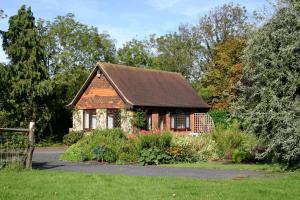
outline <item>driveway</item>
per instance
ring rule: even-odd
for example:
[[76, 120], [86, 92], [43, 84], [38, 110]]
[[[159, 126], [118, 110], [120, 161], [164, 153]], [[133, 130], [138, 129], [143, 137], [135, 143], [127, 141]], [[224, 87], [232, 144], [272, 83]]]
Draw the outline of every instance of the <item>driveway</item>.
[[225, 179], [246, 178], [257, 178], [264, 177], [267, 175], [262, 172], [246, 170], [226, 170], [204, 169], [198, 169], [176, 168], [170, 168], [155, 166], [149, 166], [127, 165], [96, 164], [88, 163], [79, 163], [60, 161], [59, 158], [60, 154], [66, 149], [62, 148], [37, 148], [34, 153], [33, 158], [33, 168], [43, 170], [62, 170], [67, 171], [90, 172], [100, 173], [119, 174], [137, 176], [157, 176], [180, 177], [187, 177], [205, 179]]

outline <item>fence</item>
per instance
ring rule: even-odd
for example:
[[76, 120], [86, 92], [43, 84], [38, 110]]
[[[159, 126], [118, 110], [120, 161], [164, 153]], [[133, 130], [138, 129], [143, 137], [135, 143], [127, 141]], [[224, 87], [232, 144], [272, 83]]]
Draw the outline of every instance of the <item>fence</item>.
[[195, 132], [200, 133], [206, 133], [211, 132], [215, 129], [213, 119], [208, 115], [210, 114], [204, 113], [194, 113], [194, 128]]
[[0, 128], [0, 168], [4, 166], [8, 166], [11, 164], [15, 163], [19, 163], [26, 167], [27, 168], [31, 168], [32, 166], [32, 159], [34, 148], [34, 132], [35, 126], [34, 122], [30, 122], [29, 127], [28, 129], [18, 128]]

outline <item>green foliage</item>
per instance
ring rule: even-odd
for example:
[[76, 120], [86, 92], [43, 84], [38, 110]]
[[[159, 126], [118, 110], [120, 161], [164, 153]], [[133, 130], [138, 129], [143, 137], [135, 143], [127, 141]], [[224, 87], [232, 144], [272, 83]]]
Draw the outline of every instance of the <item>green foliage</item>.
[[160, 149], [166, 149], [170, 147], [171, 146], [172, 136], [170, 132], [164, 132], [160, 134], [155, 133], [145, 134], [140, 134], [137, 138], [136, 143], [137, 149], [141, 151], [141, 150], [146, 149], [152, 148], [156, 147]]
[[202, 47], [198, 40], [197, 33], [193, 32], [191, 27], [186, 26], [188, 25], [183, 25], [179, 27], [178, 32], [171, 33], [158, 37], [152, 35], [150, 39], [151, 47], [154, 47], [157, 52], [157, 56], [153, 58], [153, 66], [158, 69], [180, 73], [188, 79], [198, 79], [200, 74], [201, 68], [201, 61], [200, 54]]
[[299, 127], [300, 83], [299, 72], [300, 74], [300, 58], [299, 43], [300, 31], [299, 6], [299, 2], [285, 1], [285, 4], [276, 11], [270, 20], [265, 23], [251, 38], [245, 51], [245, 67], [242, 78], [237, 87], [238, 97], [236, 105], [236, 116], [240, 118], [247, 132], [254, 133], [260, 139], [261, 143], [267, 147], [266, 151], [260, 154], [260, 159], [268, 159], [277, 162], [284, 163], [291, 167], [300, 166], [300, 131]]
[[102, 161], [103, 162], [106, 149], [105, 147], [97, 146], [92, 149], [93, 155], [92, 159], [99, 161]]
[[142, 149], [140, 157], [138, 161], [141, 165], [151, 165], [156, 164], [154, 165], [169, 163], [171, 159], [171, 156], [166, 153], [162, 151], [157, 147], [151, 147], [153, 148], [143, 149]]
[[218, 151], [218, 147], [215, 141], [212, 139], [211, 134], [202, 134], [201, 136], [197, 137], [174, 137], [172, 142], [172, 146], [171, 150], [173, 150], [173, 148], [178, 148], [182, 150], [181, 154], [183, 155], [177, 155], [173, 153], [170, 154], [174, 156], [175, 156], [175, 160], [177, 160], [185, 162], [197, 162], [205, 160], [215, 160], [219, 159]]
[[232, 122], [232, 118], [229, 112], [225, 110], [217, 109], [213, 109], [209, 111], [209, 114], [212, 118], [214, 122], [215, 126], [222, 126], [227, 128], [227, 127], [231, 126]]
[[132, 119], [132, 125], [137, 128], [139, 129], [143, 129], [145, 127], [146, 123], [146, 114], [142, 109], [138, 109], [135, 113], [134, 111], [134, 115]]
[[238, 150], [239, 151], [235, 154], [241, 153], [239, 154], [245, 154], [245, 159], [250, 159], [251, 155], [251, 153], [253, 149], [257, 143], [256, 137], [254, 135], [243, 133], [239, 128], [237, 124], [232, 124], [234, 125], [228, 128], [226, 128], [218, 127], [212, 135], [213, 140], [216, 142], [218, 149], [218, 153], [220, 157], [220, 158], [231, 159], [233, 158], [233, 155], [234, 151]]
[[63, 144], [70, 146], [70, 145], [74, 144], [78, 141], [84, 136], [84, 132], [82, 131], [72, 131], [67, 134], [63, 136]]
[[152, 55], [151, 54], [150, 49], [148, 46], [147, 41], [141, 41], [134, 39], [130, 41], [125, 43], [122, 48], [119, 49], [117, 53], [118, 53], [118, 58], [120, 63], [131, 66], [142, 67], [146, 67], [151, 66], [151, 59]]
[[200, 82], [199, 89], [198, 89], [201, 95], [204, 94], [207, 101], [213, 108], [230, 109], [233, 102], [235, 96], [234, 92], [234, 88], [241, 76], [243, 63], [242, 62], [242, 55], [244, 47], [246, 42], [245, 38], [228, 38], [223, 42], [216, 44], [212, 51], [212, 58], [209, 64], [210, 66], [208, 70], [205, 73]]
[[45, 128], [50, 118], [49, 109], [47, 103], [47, 97], [51, 94], [52, 88], [50, 84], [45, 61], [45, 56], [46, 54], [44, 45], [41, 42], [41, 37], [39, 36], [34, 17], [30, 7], [26, 8], [24, 5], [18, 10], [18, 14], [10, 17], [8, 31], [2, 32], [3, 40], [3, 48], [10, 61], [9, 65], [5, 69], [7, 72], [7, 81], [5, 85], [7, 87], [7, 91], [4, 108], [11, 123], [10, 126], [28, 126], [29, 121], [35, 121], [37, 126], [37, 132], [40, 134]]
[[[137, 153], [134, 145], [131, 140], [128, 139], [120, 129], [107, 129], [103, 130], [96, 130], [92, 132], [88, 135], [84, 137], [75, 144], [74, 144], [67, 149], [65, 153], [61, 155], [61, 159], [66, 160], [75, 161], [94, 160], [99, 160], [109, 162], [114, 162], [118, 160], [123, 161], [127, 161], [126, 155], [124, 154], [132, 154], [132, 158], [137, 157]], [[129, 157], [128, 161], [131, 160]]]

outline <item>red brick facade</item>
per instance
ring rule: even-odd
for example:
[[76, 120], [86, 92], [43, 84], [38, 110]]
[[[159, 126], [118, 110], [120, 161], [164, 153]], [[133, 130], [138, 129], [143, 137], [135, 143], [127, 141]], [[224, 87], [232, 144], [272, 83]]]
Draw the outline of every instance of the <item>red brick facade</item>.
[[126, 107], [124, 102], [113, 87], [111, 85], [108, 80], [107, 80], [103, 74], [101, 74], [100, 77], [96, 76], [94, 77], [89, 85], [78, 101], [75, 106], [75, 108], [80, 109], [92, 109], [111, 108], [122, 108]]

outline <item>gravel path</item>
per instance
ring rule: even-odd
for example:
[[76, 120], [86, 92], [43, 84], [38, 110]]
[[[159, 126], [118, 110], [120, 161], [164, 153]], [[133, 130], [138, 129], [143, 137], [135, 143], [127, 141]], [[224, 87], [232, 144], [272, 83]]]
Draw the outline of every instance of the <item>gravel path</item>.
[[62, 170], [69, 171], [90, 172], [94, 172], [114, 174], [120, 174], [136, 176], [159, 176], [182, 177], [188, 177], [204, 179], [223, 179], [248, 178], [246, 177], [257, 178], [264, 177], [267, 175], [265, 173], [261, 172], [246, 170], [226, 170], [204, 169], [197, 169], [175, 168], [169, 168], [154, 166], [149, 166], [125, 165], [111, 165], [105, 164], [105, 165], [86, 163], [77, 163], [61, 161], [59, 160], [59, 156], [64, 150], [64, 148], [37, 148], [34, 153], [33, 160], [33, 168], [37, 169], [46, 170]]

